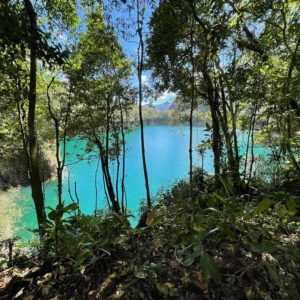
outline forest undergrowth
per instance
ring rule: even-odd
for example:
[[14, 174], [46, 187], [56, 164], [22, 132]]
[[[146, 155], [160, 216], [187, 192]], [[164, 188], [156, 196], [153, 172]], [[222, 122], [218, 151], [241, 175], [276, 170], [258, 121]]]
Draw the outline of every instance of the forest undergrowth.
[[209, 176], [204, 180], [201, 171], [194, 174], [194, 187], [192, 197], [188, 196], [190, 189], [188, 181], [180, 181], [168, 192], [161, 196], [160, 200], [147, 214], [145, 227], [132, 228], [127, 217], [110, 212], [99, 212], [93, 216], [88, 216], [78, 213], [76, 203], [65, 206], [61, 214], [54, 210], [49, 214], [51, 223], [47, 229], [46, 237], [42, 243], [32, 244], [26, 254], [15, 254], [11, 266], [4, 266], [0, 276], [0, 299], [200, 299], [269, 299], [300, 299], [299, 207], [297, 203], [298, 197], [285, 191], [258, 190], [253, 186], [245, 193], [236, 193], [228, 182], [222, 178], [220, 188], [213, 187]]

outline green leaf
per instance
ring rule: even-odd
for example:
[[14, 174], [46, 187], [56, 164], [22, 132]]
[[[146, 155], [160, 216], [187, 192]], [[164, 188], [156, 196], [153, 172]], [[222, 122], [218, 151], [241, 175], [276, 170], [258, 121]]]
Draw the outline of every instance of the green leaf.
[[206, 129], [203, 131], [209, 131], [213, 128], [210, 126], [211, 125], [206, 122], [205, 127], [206, 125]]
[[226, 203], [225, 197], [216, 192], [213, 192], [212, 195], [215, 199], [219, 200], [223, 203]]
[[156, 215], [154, 211], [153, 211], [151, 212], [150, 212], [147, 218], [146, 223], [146, 224], [150, 226], [154, 226], [160, 223], [161, 219], [162, 219], [162, 215]]
[[279, 275], [277, 270], [269, 263], [265, 263], [267, 267], [268, 272], [271, 280], [276, 283], [279, 287], [282, 287], [282, 283]]
[[272, 254], [272, 253], [276, 252], [276, 249], [271, 241], [265, 240], [261, 241], [263, 242], [253, 245], [252, 250], [254, 252], [258, 254], [262, 253], [263, 252], [267, 252]]
[[212, 229], [206, 233], [205, 238], [215, 232], [221, 229], [218, 227]]
[[226, 235], [229, 240], [232, 240], [234, 236], [233, 232], [228, 224], [224, 223], [223, 223], [219, 225], [222, 230]]
[[163, 284], [155, 283], [156, 286], [160, 293], [161, 293], [166, 296], [169, 294], [170, 288], [168, 284]]
[[206, 233], [207, 229], [207, 228], [201, 225], [196, 223], [192, 223], [192, 229], [196, 232], [200, 234], [202, 234]]
[[61, 211], [54, 210], [52, 211], [48, 214], [49, 219], [53, 221], [57, 221], [61, 219], [63, 214], [62, 213]]
[[191, 254], [189, 255], [187, 255], [182, 262], [183, 265], [188, 267], [192, 265], [194, 263], [195, 259], [193, 255]]
[[49, 206], [48, 206], [45, 208], [51, 211], [55, 210], [55, 209]]
[[145, 271], [142, 269], [138, 270], [134, 273], [134, 274], [136, 278], [141, 279], [145, 279], [146, 277]]
[[77, 267], [81, 266], [84, 261], [90, 257], [91, 257], [92, 253], [90, 251], [86, 251], [84, 252], [80, 255], [77, 258], [74, 266]]
[[227, 195], [229, 196], [234, 195], [233, 187], [232, 186], [229, 181], [225, 179], [220, 175], [218, 176], [225, 190]]
[[206, 210], [215, 212], [220, 213], [222, 212], [212, 207], [209, 207], [204, 210]]
[[221, 277], [220, 272], [218, 267], [214, 261], [212, 257], [211, 257], [206, 253], [205, 253], [201, 256], [200, 263], [200, 267], [207, 281], [208, 280], [212, 279], [217, 283], [219, 283], [221, 281]]
[[76, 203], [72, 203], [64, 207], [63, 211], [65, 212], [74, 211], [78, 209], [78, 204]]
[[57, 215], [56, 211], [52, 210], [54, 211], [51, 211], [48, 215], [49, 219], [55, 221], [57, 217]]
[[264, 197], [262, 201], [259, 204], [256, 210], [255, 211], [256, 214], [260, 214], [266, 211], [270, 208], [271, 202], [270, 198]]
[[294, 199], [292, 198], [288, 198], [286, 202], [286, 206], [289, 210], [294, 211], [296, 208], [296, 203]]

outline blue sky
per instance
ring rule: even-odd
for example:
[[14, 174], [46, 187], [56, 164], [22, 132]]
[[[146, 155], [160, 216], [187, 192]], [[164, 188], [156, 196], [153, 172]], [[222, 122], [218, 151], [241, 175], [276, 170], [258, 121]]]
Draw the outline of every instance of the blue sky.
[[[119, 41], [121, 44], [127, 57], [135, 63], [137, 59], [138, 37], [136, 33], [136, 26], [135, 22], [136, 16], [136, 10], [132, 11], [131, 15], [126, 8], [126, 5], [123, 5], [120, 10], [114, 10], [111, 14], [113, 23], [117, 23], [118, 18], [125, 19], [125, 22], [131, 27], [125, 32], [130, 34], [132, 36], [124, 38], [121, 31], [120, 26], [116, 29]], [[154, 103], [161, 104], [159, 103], [169, 102], [174, 100], [176, 96], [174, 92], [165, 91], [156, 99], [149, 99], [143, 102], [155, 101]], [[147, 6], [145, 11], [143, 31], [144, 39], [149, 33], [149, 28], [148, 24], [152, 13], [152, 9], [148, 6]], [[142, 81], [145, 86], [150, 86], [152, 82], [151, 73], [150, 71], [144, 71], [142, 77]], [[137, 87], [138, 82], [136, 70], [137, 69], [133, 68], [134, 73], [132, 77], [132, 83]], [[104, 1], [107, 3], [109, 0]]]
[[[130, 14], [126, 5], [120, 5], [119, 9], [110, 9], [107, 13], [110, 17], [113, 25], [116, 31], [118, 39], [123, 48], [126, 55], [131, 61], [135, 64], [137, 60], [138, 38], [136, 31], [136, 12], [135, 8]], [[145, 99], [144, 103], [148, 103], [149, 101], [153, 101], [158, 104], [173, 101], [176, 96], [173, 92], [164, 91], [157, 99]], [[74, 43], [73, 36], [70, 40], [68, 32], [58, 32], [60, 31], [54, 33], [55, 38], [59, 41], [64, 45]], [[148, 24], [152, 13], [152, 9], [147, 5], [145, 12], [143, 31], [144, 41], [149, 33], [149, 29]], [[77, 12], [80, 18], [80, 22], [76, 30], [82, 33], [86, 30], [84, 17], [85, 13], [83, 9], [78, 6], [78, 10]], [[151, 86], [153, 80], [151, 77], [151, 71], [143, 71], [142, 81], [145, 86]], [[132, 85], [137, 86], [138, 82], [137, 73], [135, 67], [133, 65], [133, 74], [131, 77]], [[120, 19], [124, 21], [128, 28], [123, 27], [117, 24]], [[104, 0], [105, 5], [111, 3], [111, 0]], [[44, 25], [47, 32], [48, 30], [47, 23]], [[124, 33], [129, 36], [124, 37]]]

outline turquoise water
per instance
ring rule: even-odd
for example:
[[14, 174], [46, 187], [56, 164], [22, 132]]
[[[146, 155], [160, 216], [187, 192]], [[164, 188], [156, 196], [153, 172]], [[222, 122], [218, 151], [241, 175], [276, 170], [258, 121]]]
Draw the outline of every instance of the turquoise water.
[[[188, 126], [172, 126], [161, 125], [157, 126], [145, 126], [145, 144], [151, 194], [153, 197], [159, 192], [167, 189], [176, 181], [188, 177], [189, 159], [188, 153], [189, 137], [189, 130]], [[97, 152], [87, 154], [85, 151], [86, 141], [79, 140], [68, 142], [67, 149], [67, 166], [64, 179], [63, 199], [67, 203], [71, 202], [68, 190], [68, 181], [69, 181], [73, 197], [75, 200], [74, 185], [76, 181], [81, 211], [86, 214], [92, 214], [95, 209], [96, 194], [95, 179], [95, 173], [98, 161], [96, 156]], [[144, 179], [143, 175], [140, 140], [140, 129], [136, 128], [128, 133], [126, 137], [127, 152], [126, 159], [126, 177], [125, 181], [128, 209], [135, 215], [137, 215], [141, 201], [145, 196]], [[19, 203], [23, 210], [16, 233], [24, 239], [30, 239], [32, 235], [29, 230], [36, 228], [36, 220], [30, 187], [25, 187], [20, 189], [16, 197], [17, 202]], [[55, 207], [57, 203], [56, 188], [56, 180], [45, 183], [45, 196], [46, 206]], [[107, 208], [107, 203], [104, 192], [101, 168], [99, 167], [97, 178], [98, 202], [98, 209]], [[207, 138], [205, 134], [204, 128], [196, 127], [193, 132], [193, 141], [194, 147]], [[204, 168], [208, 173], [213, 173], [213, 158], [211, 150], [207, 150], [204, 162]], [[201, 160], [195, 150], [193, 154], [194, 166], [196, 167], [201, 165]], [[116, 180], [116, 162], [111, 162], [111, 174], [114, 181]], [[258, 149], [256, 151], [260, 152], [262, 150]], [[68, 172], [70, 176], [68, 180]]]

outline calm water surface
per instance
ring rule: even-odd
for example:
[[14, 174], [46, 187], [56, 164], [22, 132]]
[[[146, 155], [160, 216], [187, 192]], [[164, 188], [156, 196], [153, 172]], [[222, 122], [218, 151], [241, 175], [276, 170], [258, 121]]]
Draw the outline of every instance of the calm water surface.
[[[189, 159], [188, 153], [189, 137], [189, 130], [188, 126], [172, 126], [161, 125], [157, 126], [145, 126], [145, 140], [146, 154], [151, 192], [153, 197], [159, 192], [167, 189], [175, 182], [181, 179], [188, 177]], [[68, 158], [64, 181], [63, 199], [67, 203], [71, 202], [68, 190], [68, 180], [70, 183], [71, 191], [74, 199], [74, 187], [75, 181], [77, 186], [77, 192], [80, 203], [80, 208], [83, 213], [90, 214], [94, 212], [96, 200], [96, 191], [95, 176], [98, 160], [96, 156], [96, 151], [92, 157], [85, 152], [86, 141], [70, 141], [67, 146]], [[127, 148], [126, 163], [126, 177], [125, 181], [127, 200], [129, 210], [135, 215], [137, 215], [141, 200], [145, 198], [144, 178], [143, 175], [140, 140], [140, 129], [136, 128], [126, 135]], [[24, 239], [31, 239], [32, 235], [30, 230], [36, 228], [36, 220], [30, 187], [25, 187], [20, 189], [16, 197], [16, 201], [22, 208], [22, 216], [18, 221], [18, 227], [15, 232]], [[45, 184], [45, 196], [46, 206], [55, 207], [57, 203], [56, 190], [56, 181], [51, 181]], [[107, 203], [104, 192], [101, 168], [100, 166], [97, 176], [98, 208], [107, 208]], [[194, 148], [206, 138], [204, 128], [196, 127], [193, 133], [193, 140]], [[213, 172], [213, 159], [211, 150], [207, 150], [204, 162], [204, 169], [208, 172]], [[111, 174], [114, 181], [116, 180], [116, 162], [111, 162]], [[194, 166], [201, 166], [201, 161], [195, 150], [193, 156], [194, 162]], [[137, 221], [132, 220], [133, 224]]]

